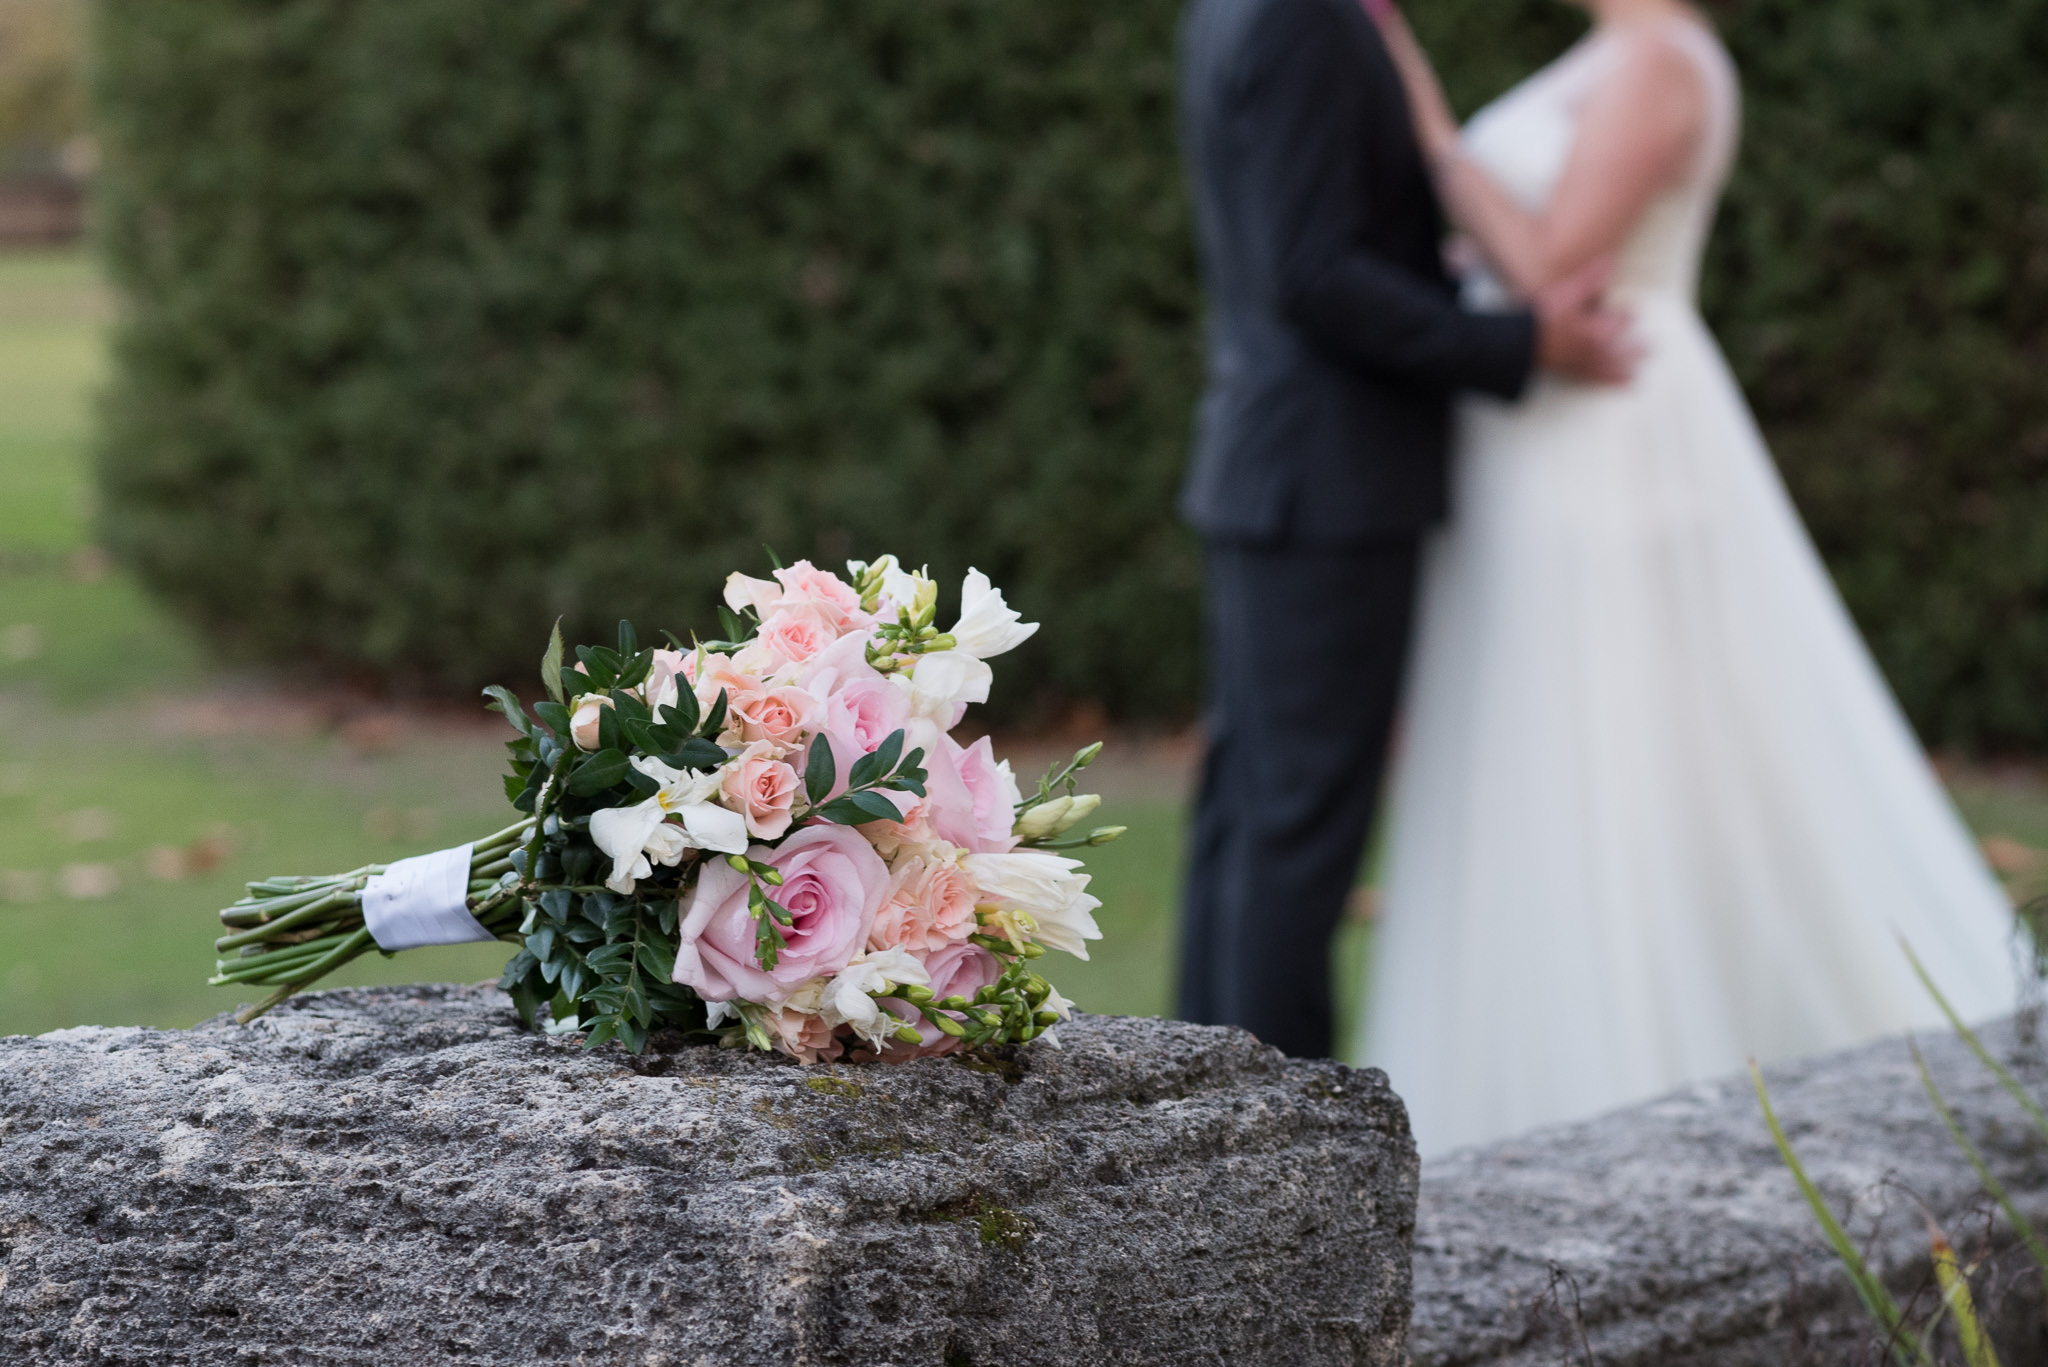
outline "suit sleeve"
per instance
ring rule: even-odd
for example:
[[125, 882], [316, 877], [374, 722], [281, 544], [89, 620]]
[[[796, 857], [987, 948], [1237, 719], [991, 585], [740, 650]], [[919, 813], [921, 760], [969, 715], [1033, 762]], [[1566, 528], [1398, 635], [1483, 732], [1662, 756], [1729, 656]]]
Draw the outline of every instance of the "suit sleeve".
[[1357, 137], [1370, 84], [1394, 75], [1358, 65], [1356, 36], [1324, 0], [1284, 0], [1269, 7], [1250, 36], [1243, 81], [1233, 114], [1263, 211], [1258, 228], [1277, 273], [1285, 317], [1324, 350], [1356, 368], [1448, 389], [1472, 389], [1512, 399], [1523, 390], [1533, 366], [1536, 324], [1528, 313], [1469, 313], [1444, 296], [1438, 284], [1417, 276], [1360, 245], [1361, 229], [1367, 217], [1362, 163], [1369, 153]]

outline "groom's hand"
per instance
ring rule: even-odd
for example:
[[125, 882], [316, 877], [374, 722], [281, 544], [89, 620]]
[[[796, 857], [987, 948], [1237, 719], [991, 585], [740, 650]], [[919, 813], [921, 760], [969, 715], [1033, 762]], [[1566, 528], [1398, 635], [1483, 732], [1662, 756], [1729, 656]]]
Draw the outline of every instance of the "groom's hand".
[[1641, 352], [1630, 335], [1631, 317], [1607, 304], [1605, 297], [1611, 276], [1611, 263], [1602, 259], [1544, 289], [1534, 301], [1538, 329], [1537, 362], [1541, 368], [1584, 383], [1625, 384], [1631, 377]]

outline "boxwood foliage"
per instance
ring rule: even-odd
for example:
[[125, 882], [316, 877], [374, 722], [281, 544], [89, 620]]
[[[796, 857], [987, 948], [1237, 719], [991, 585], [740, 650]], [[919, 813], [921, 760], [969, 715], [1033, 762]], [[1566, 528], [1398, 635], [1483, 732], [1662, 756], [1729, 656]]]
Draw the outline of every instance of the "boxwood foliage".
[[439, 688], [532, 677], [532, 646], [560, 613], [573, 639], [621, 618], [715, 635], [714, 597], [727, 572], [807, 555], [825, 564], [892, 551], [954, 585], [976, 565], [1046, 630], [1004, 668], [998, 700], [1015, 712], [1086, 697], [1129, 711], [1185, 708], [1192, 684], [1197, 558], [1170, 513], [1199, 363], [1198, 304], [1173, 127], [1173, 5], [1030, 0], [105, 0], [96, 40], [104, 158], [103, 239], [129, 306], [103, 432], [107, 534], [159, 591], [237, 651]]
[[[101, 0], [97, 33], [105, 244], [128, 301], [100, 453], [108, 536], [163, 594], [237, 651], [442, 688], [530, 674], [530, 645], [558, 613], [585, 635], [622, 615], [677, 626], [710, 620], [709, 595], [727, 569], [762, 565], [761, 544], [827, 561], [894, 548], [951, 578], [976, 563], [1047, 629], [1010, 662], [996, 700], [1012, 714], [1092, 697], [1128, 715], [1183, 716], [1194, 698], [1197, 555], [1170, 515], [1199, 374], [1199, 304], [1172, 114], [1174, 0], [310, 0]], [[1707, 271], [1707, 305], [1837, 580], [1924, 735], [1949, 744], [2048, 744], [2048, 483], [2048, 387], [2039, 383], [2048, 292], [2048, 0], [1745, 0], [1715, 12], [1745, 73], [1749, 136]], [[1583, 22], [1555, 0], [1416, 0], [1411, 11], [1467, 110], [1571, 42]]]

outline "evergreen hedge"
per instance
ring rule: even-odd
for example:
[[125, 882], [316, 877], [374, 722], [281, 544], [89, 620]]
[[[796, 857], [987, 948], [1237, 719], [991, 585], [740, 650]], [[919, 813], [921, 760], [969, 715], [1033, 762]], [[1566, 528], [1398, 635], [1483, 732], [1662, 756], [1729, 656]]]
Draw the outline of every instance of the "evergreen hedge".
[[[728, 567], [761, 564], [760, 544], [829, 561], [895, 547], [953, 578], [977, 563], [1048, 627], [1006, 674], [1009, 713], [1093, 697], [1130, 716], [1183, 716], [1193, 702], [1198, 556], [1170, 516], [1199, 372], [1199, 309], [1173, 125], [1173, 0], [283, 0], [101, 0], [98, 33], [105, 246], [129, 301], [101, 449], [108, 535], [160, 590], [234, 649], [436, 687], [530, 676], [535, 643], [558, 612], [586, 635], [618, 615], [679, 626], [708, 622], [708, 591]], [[1707, 304], [1804, 512], [1891, 678], [1929, 740], [1974, 745], [2048, 745], [2048, 484], [2048, 388], [2040, 384], [2048, 260], [2048, 0], [1747, 0], [1717, 13], [1745, 75], [1749, 134], [1707, 274]], [[1555, 0], [1416, 0], [1411, 9], [1465, 109], [1557, 52], [1581, 23]]]
[[102, 236], [132, 311], [120, 336], [101, 464], [109, 537], [158, 589], [236, 650], [444, 688], [527, 680], [557, 613], [571, 636], [600, 637], [616, 619], [716, 635], [715, 595], [729, 569], [766, 573], [764, 548], [832, 563], [892, 549], [956, 582], [977, 565], [1048, 628], [1003, 676], [1009, 711], [1096, 696], [1127, 713], [1184, 709], [1191, 694], [1197, 557], [1170, 515], [1201, 344], [1173, 122], [1171, 6], [1148, 2], [1123, 15], [1074, 0], [103, 0], [97, 80], [107, 161]]

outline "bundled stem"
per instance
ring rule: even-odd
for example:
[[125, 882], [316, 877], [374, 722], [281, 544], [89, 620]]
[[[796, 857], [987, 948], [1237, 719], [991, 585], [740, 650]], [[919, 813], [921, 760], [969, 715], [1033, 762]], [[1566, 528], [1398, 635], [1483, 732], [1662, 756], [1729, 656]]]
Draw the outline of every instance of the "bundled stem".
[[[229, 932], [215, 941], [220, 958], [210, 983], [276, 987], [275, 993], [236, 1014], [238, 1022], [246, 1023], [376, 946], [363, 920], [362, 893], [371, 878], [386, 871], [384, 865], [370, 865], [344, 874], [306, 878], [273, 878], [247, 884], [247, 895], [219, 913]], [[471, 855], [468, 909], [484, 928], [502, 939], [514, 940], [525, 911], [514, 874], [513, 854], [535, 823], [530, 817], [474, 843]]]

